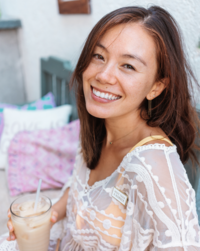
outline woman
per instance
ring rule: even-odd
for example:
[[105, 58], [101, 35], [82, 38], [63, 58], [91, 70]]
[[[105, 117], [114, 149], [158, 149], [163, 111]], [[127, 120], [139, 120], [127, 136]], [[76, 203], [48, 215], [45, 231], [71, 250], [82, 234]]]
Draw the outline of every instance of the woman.
[[[72, 81], [77, 87], [77, 99], [81, 128], [80, 147], [78, 151], [71, 186], [66, 189], [61, 199], [53, 207], [52, 222], [63, 220], [62, 240], [60, 250], [113, 250], [154, 250], [187, 251], [200, 250], [200, 232], [195, 205], [195, 193], [188, 180], [183, 164], [190, 157], [195, 159], [194, 151], [195, 145], [194, 141], [197, 129], [197, 115], [191, 105], [189, 87], [193, 75], [186, 61], [176, 23], [169, 13], [156, 5], [148, 9], [136, 7], [121, 8], [110, 13], [101, 19], [92, 30], [87, 40], [75, 70]], [[9, 240], [15, 238], [11, 221], [7, 224], [11, 228]]]

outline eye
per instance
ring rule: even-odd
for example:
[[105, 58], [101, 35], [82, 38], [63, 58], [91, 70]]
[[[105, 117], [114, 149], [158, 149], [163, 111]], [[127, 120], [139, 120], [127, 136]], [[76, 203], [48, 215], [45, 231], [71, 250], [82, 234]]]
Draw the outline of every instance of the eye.
[[100, 60], [104, 60], [103, 56], [99, 54], [93, 54], [93, 57]]
[[124, 67], [131, 70], [135, 70], [136, 69], [132, 66], [128, 64], [125, 64]]

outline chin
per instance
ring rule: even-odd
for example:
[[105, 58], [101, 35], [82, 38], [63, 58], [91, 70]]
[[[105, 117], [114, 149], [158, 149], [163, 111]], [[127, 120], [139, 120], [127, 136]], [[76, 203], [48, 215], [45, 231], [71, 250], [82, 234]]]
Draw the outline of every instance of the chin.
[[109, 117], [109, 114], [104, 110], [106, 109], [101, 109], [100, 107], [86, 106], [86, 108], [89, 114], [93, 116], [94, 117], [98, 118], [105, 119]]

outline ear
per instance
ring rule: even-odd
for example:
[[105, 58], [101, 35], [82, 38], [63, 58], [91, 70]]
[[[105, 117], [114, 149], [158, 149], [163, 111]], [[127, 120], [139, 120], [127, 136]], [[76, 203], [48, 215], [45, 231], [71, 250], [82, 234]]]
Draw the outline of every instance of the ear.
[[152, 100], [161, 94], [164, 89], [165, 89], [169, 82], [169, 79], [167, 78], [165, 78], [157, 82], [155, 82], [150, 91], [147, 95], [146, 97], [148, 100]]

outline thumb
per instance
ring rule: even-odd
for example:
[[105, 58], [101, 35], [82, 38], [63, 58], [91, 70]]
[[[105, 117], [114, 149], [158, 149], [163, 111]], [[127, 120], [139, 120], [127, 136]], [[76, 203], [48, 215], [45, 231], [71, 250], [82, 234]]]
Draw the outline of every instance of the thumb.
[[58, 218], [58, 214], [57, 211], [52, 211], [51, 217], [50, 222], [51, 220], [52, 225], [56, 223]]

